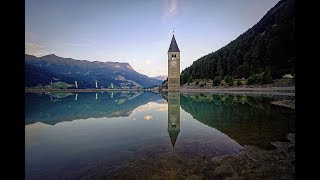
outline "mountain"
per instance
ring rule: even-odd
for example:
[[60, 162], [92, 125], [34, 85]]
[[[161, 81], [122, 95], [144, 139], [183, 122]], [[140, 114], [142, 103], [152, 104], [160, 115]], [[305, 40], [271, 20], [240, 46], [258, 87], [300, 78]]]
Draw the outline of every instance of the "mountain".
[[48, 85], [51, 81], [54, 82], [59, 81], [74, 84], [76, 80], [79, 88], [95, 88], [95, 81], [98, 80], [98, 87], [108, 87], [112, 82], [114, 86], [123, 88], [130, 87], [148, 87], [161, 84], [161, 80], [150, 78], [137, 72], [131, 67], [129, 63], [109, 62], [103, 62], [95, 61], [91, 62], [86, 60], [77, 60], [70, 58], [64, 58], [52, 54], [41, 57], [34, 56], [25, 54], [25, 86], [31, 87], [39, 84], [44, 85]]
[[263, 18], [251, 28], [234, 40], [225, 46], [218, 50], [202, 57], [199, 59], [193, 62], [193, 64], [182, 71], [181, 84], [195, 80], [193, 79], [212, 79], [217, 76], [224, 76], [229, 75], [236, 78], [247, 78], [253, 75], [270, 69], [272, 78], [280, 78], [285, 74], [291, 73], [294, 74], [294, 70], [296, 54], [295, 50], [296, 46], [295, 31], [295, 0], [281, 0], [263, 16]]
[[163, 81], [167, 79], [168, 76], [166, 75], [159, 75], [161, 76], [151, 77], [151, 78]]

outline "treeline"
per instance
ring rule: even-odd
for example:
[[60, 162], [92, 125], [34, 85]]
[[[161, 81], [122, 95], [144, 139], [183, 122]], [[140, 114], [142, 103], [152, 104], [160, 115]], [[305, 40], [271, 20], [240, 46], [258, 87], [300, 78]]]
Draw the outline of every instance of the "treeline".
[[271, 9], [267, 13], [258, 23], [227, 45], [217, 51], [202, 57], [196, 61], [189, 67], [183, 70], [181, 74], [181, 85], [192, 82], [196, 79], [213, 79], [218, 76], [221, 79], [228, 75], [234, 78], [246, 78], [256, 79], [265, 74], [270, 74], [272, 79], [280, 78], [285, 74], [295, 74], [295, 59], [296, 55], [295, 48], [296, 43], [295, 36], [295, 0], [281, 0]]

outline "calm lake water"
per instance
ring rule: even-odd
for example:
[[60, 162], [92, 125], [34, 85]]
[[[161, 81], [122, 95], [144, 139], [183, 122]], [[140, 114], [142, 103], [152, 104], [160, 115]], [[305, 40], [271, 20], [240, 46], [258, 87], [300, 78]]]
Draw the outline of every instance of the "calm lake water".
[[234, 95], [190, 94], [171, 93], [167, 94], [160, 94], [149, 92], [105, 92], [101, 93], [58, 93], [44, 94], [26, 93], [25, 116], [25, 179], [99, 179], [99, 177], [106, 177], [119, 169], [127, 166], [134, 161], [148, 158], [157, 161], [161, 160], [163, 156], [181, 156], [187, 161], [199, 157], [209, 158], [229, 154], [237, 154], [246, 145], [251, 145], [266, 149], [273, 149], [272, 141], [287, 141], [286, 134], [295, 131], [295, 115], [293, 110], [275, 106], [269, 103], [273, 100], [268, 98]]

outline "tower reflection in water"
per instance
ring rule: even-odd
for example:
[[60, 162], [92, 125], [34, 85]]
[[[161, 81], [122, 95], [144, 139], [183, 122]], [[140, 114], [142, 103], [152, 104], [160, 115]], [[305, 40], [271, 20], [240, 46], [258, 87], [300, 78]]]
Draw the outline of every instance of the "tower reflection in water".
[[172, 143], [173, 149], [178, 137], [180, 130], [180, 92], [168, 92], [168, 129], [169, 135]]

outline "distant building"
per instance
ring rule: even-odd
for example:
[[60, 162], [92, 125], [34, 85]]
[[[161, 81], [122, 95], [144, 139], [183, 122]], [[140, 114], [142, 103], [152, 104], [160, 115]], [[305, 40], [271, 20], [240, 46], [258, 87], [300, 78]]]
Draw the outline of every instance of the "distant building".
[[168, 52], [168, 91], [179, 91], [180, 89], [180, 51], [179, 49], [176, 41], [174, 35], [173, 35]]
[[292, 78], [294, 77], [290, 74], [286, 74], [282, 77], [285, 78]]

